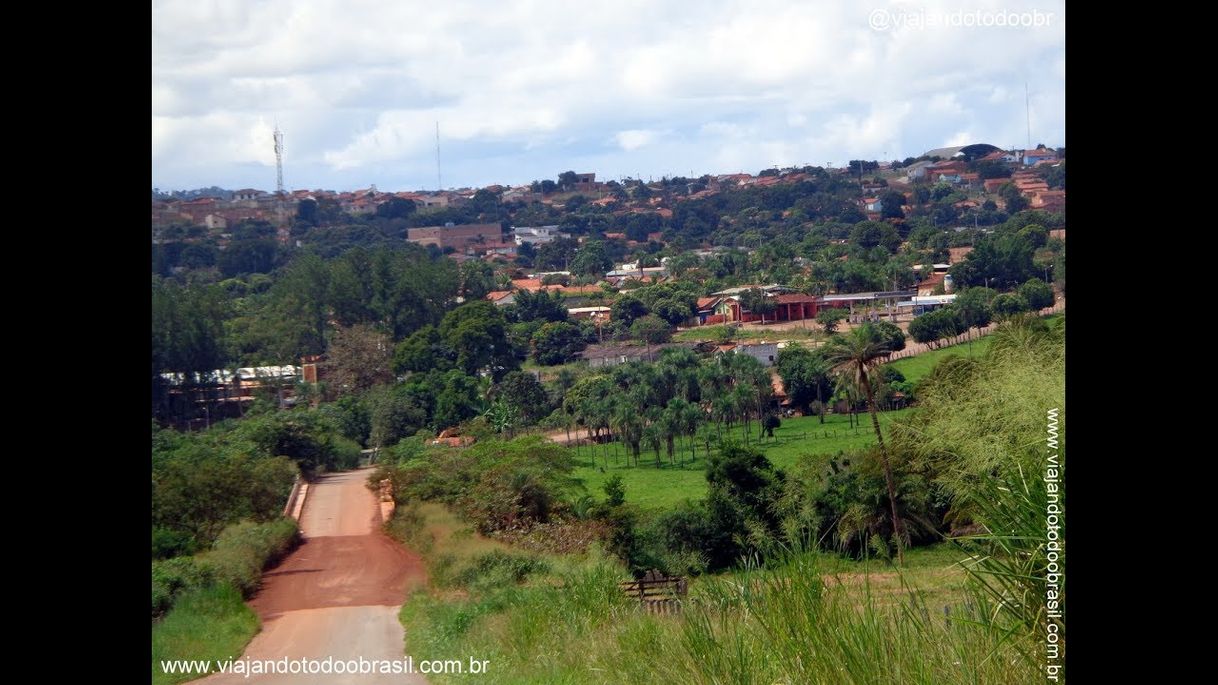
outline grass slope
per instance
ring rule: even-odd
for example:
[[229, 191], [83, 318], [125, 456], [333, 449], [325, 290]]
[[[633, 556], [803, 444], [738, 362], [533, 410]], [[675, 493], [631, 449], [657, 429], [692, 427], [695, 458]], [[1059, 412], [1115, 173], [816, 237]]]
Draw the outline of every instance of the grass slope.
[[467, 682], [596, 684], [649, 682], [744, 683], [803, 682], [1028, 683], [1037, 670], [1015, 659], [1012, 648], [964, 621], [947, 621], [943, 607], [958, 617], [968, 597], [958, 551], [948, 544], [909, 551], [902, 572], [881, 561], [858, 562], [823, 553], [800, 554], [771, 570], [754, 569], [692, 579], [686, 612], [679, 616], [645, 615], [615, 587], [626, 576], [622, 566], [593, 549], [586, 555], [554, 556], [523, 552], [539, 561], [528, 574], [504, 575], [499, 566], [478, 562], [498, 545], [465, 529], [442, 506], [423, 504], [412, 526], [432, 543], [424, 554], [431, 567], [448, 558], [454, 566], [481, 570], [476, 574], [447, 575], [449, 582], [413, 594], [401, 611], [408, 653], [439, 659], [486, 659], [490, 666], [484, 675], [435, 675], [428, 678], [438, 685]]
[[926, 352], [892, 362], [891, 366], [901, 372], [909, 382], [916, 383], [931, 372], [935, 365], [944, 358], [951, 355], [963, 357], [980, 357], [984, 355], [990, 344], [990, 336], [985, 336], [970, 343], [964, 343]]

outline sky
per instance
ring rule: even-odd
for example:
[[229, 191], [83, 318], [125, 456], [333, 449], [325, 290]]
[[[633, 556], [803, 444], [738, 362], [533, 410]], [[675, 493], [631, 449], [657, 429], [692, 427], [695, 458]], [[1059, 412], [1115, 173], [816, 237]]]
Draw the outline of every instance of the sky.
[[[776, 166], [842, 166], [852, 159], [903, 159], [939, 147], [977, 143], [1020, 148], [1033, 145], [1065, 146], [1065, 2], [1035, 1], [732, 0], [575, 2], [518, 0], [154, 0], [152, 10], [152, 181], [161, 191], [215, 186], [275, 190], [274, 128], [284, 132], [284, 182], [286, 189], [395, 191], [524, 184], [569, 170], [596, 173], [598, 180], [750, 172]], [[437, 121], [439, 125], [440, 176], [437, 172]]]

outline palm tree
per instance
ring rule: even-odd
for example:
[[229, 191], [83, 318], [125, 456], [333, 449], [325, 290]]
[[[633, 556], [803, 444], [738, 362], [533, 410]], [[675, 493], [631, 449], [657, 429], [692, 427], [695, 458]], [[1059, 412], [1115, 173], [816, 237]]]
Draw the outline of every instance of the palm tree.
[[813, 381], [816, 387], [816, 398], [818, 406], [819, 423], [824, 425], [826, 409], [823, 394], [824, 386], [828, 385], [830, 380], [829, 376], [830, 372], [829, 366], [822, 355], [814, 352], [810, 357], [806, 369], [809, 379]]
[[904, 534], [897, 508], [896, 491], [890, 461], [880, 428], [870, 375], [872, 369], [882, 364], [891, 352], [891, 342], [884, 339], [871, 323], [865, 323], [846, 334], [834, 337], [826, 348], [826, 360], [833, 365], [838, 372], [850, 378], [862, 388], [868, 407], [879, 446], [890, 503], [898, 555], [898, 563], [903, 563]]

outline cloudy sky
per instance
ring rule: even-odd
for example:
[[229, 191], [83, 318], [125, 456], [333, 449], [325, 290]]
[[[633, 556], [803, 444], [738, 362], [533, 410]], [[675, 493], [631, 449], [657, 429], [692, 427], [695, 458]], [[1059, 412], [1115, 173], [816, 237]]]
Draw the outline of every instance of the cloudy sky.
[[526, 183], [568, 170], [595, 171], [600, 179], [758, 171], [771, 166], [844, 164], [851, 159], [905, 158], [941, 146], [982, 142], [1022, 148], [1028, 140], [1025, 83], [1029, 91], [1032, 144], [1065, 145], [1065, 2], [1031, 1], [744, 0], [567, 2], [562, 0], [153, 0], [152, 173], [154, 186], [166, 190], [209, 186], [275, 188], [272, 131], [277, 123], [285, 134], [284, 181], [288, 189], [434, 189], [437, 185], [435, 122], [439, 123], [443, 187]]

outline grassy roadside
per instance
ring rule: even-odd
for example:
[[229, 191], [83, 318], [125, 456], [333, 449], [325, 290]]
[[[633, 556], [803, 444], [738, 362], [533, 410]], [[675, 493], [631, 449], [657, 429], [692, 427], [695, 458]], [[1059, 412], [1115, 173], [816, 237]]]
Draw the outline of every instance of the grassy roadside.
[[190, 591], [179, 598], [175, 605], [160, 622], [152, 627], [152, 685], [171, 685], [196, 678], [193, 674], [165, 674], [159, 666], [162, 661], [179, 659], [221, 661], [238, 658], [261, 626], [256, 613], [244, 603], [241, 593], [230, 585], [219, 585]]
[[426, 503], [403, 514], [389, 528], [420, 545], [430, 567], [440, 571], [429, 588], [414, 593], [399, 614], [406, 631], [406, 650], [418, 659], [488, 660], [486, 675], [432, 675], [432, 683], [629, 683], [666, 681], [710, 683], [839, 682], [989, 683], [1030, 682], [1036, 669], [1015, 659], [1012, 646], [965, 622], [945, 620], [943, 606], [955, 617], [968, 610], [964, 573], [956, 563], [963, 555], [948, 545], [911, 550], [901, 573], [882, 561], [856, 562], [821, 553], [796, 554], [771, 570], [755, 568], [694, 579], [683, 615], [653, 616], [642, 612], [615, 587], [626, 575], [623, 568], [594, 547], [587, 554], [560, 556], [521, 552], [468, 532], [446, 507]]
[[260, 628], [259, 618], [243, 601], [259, 587], [263, 570], [278, 561], [294, 547], [298, 539], [298, 525], [293, 519], [282, 518], [264, 523], [242, 522], [227, 527], [220, 535], [212, 549], [197, 555], [153, 562], [152, 569], [153, 640], [152, 677], [154, 685], [168, 685], [191, 679], [193, 674], [166, 674], [160, 662], [176, 660], [224, 660], [238, 657]]

